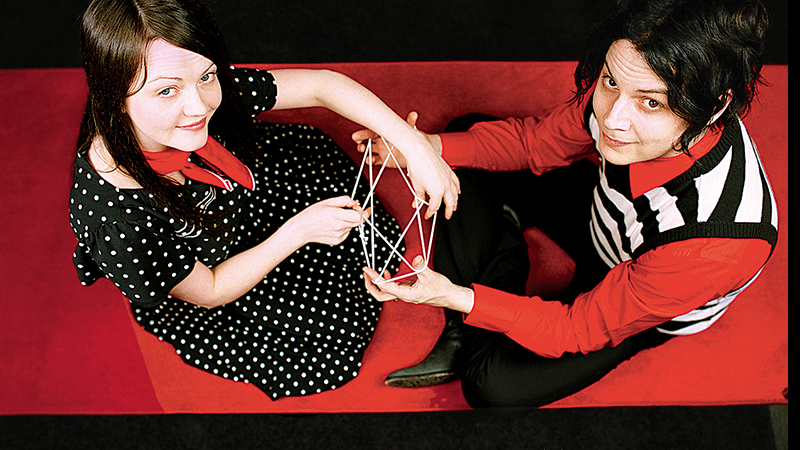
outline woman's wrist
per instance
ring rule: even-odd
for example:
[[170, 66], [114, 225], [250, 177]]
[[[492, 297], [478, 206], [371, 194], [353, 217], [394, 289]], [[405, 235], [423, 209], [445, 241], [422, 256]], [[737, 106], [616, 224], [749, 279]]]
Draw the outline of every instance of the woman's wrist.
[[439, 134], [429, 134], [423, 133], [423, 135], [426, 139], [437, 155], [441, 156], [443, 151], [442, 146], [442, 142], [441, 138]]
[[290, 253], [291, 253], [301, 248], [310, 242], [304, 230], [301, 218], [296, 215], [287, 220], [285, 223], [277, 229], [270, 238], [278, 240], [278, 242], [282, 242], [290, 248], [293, 249]]
[[421, 132], [417, 130], [417, 135], [420, 140], [420, 145], [416, 148], [425, 149], [432, 149], [436, 155], [441, 156], [442, 150], [441, 143], [441, 139], [438, 134], [429, 134]]

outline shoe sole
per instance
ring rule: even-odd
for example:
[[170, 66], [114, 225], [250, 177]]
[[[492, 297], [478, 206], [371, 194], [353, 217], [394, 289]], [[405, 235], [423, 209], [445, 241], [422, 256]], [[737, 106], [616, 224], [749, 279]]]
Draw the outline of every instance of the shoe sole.
[[459, 378], [458, 374], [454, 373], [444, 373], [446, 374], [441, 374], [422, 376], [409, 377], [390, 379], [385, 379], [385, 385], [393, 387], [421, 387], [430, 386], [447, 383], [455, 380]]

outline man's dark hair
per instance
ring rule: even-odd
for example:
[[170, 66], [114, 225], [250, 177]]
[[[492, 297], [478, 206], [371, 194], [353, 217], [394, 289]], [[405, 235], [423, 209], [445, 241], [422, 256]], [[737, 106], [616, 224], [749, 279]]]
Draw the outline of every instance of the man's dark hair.
[[755, 95], [757, 85], [761, 82], [762, 54], [768, 26], [768, 12], [758, 0], [620, 0], [615, 11], [595, 28], [590, 35], [574, 76], [577, 90], [573, 100], [580, 100], [592, 89], [603, 67], [608, 49], [614, 41], [627, 40], [631, 42], [659, 78], [667, 84], [669, 107], [688, 124], [688, 128], [681, 137], [676, 150], [686, 150], [693, 139], [701, 134], [712, 117], [723, 108], [730, 96], [729, 106], [714, 126], [731, 124], [746, 114]]

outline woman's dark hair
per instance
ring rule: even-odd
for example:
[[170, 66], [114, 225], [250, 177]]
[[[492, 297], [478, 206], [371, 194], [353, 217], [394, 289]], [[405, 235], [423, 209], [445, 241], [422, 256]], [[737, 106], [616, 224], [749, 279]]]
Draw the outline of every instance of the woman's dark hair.
[[746, 114], [755, 95], [757, 85], [762, 82], [760, 74], [763, 63], [761, 58], [768, 26], [768, 14], [759, 0], [619, 0], [615, 11], [593, 30], [574, 74], [577, 91], [573, 100], [580, 101], [592, 88], [599, 76], [609, 47], [616, 41], [627, 40], [631, 42], [659, 78], [667, 85], [669, 107], [689, 124], [676, 147], [677, 151], [686, 151], [691, 141], [703, 132], [711, 118], [723, 108], [729, 96], [731, 104], [713, 126], [730, 125]]
[[209, 126], [209, 134], [225, 137], [227, 147], [246, 163], [250, 162], [254, 142], [250, 135], [248, 118], [232, 75], [223, 38], [210, 13], [205, 6], [194, 0], [94, 0], [83, 14], [81, 22], [82, 53], [88, 88], [88, 97], [79, 133], [78, 153], [86, 153], [95, 138], [102, 139], [116, 166], [136, 181], [176, 218], [207, 230], [217, 229], [213, 212], [203, 213], [189, 196], [184, 196], [175, 182], [159, 175], [149, 167], [137, 142], [130, 119], [123, 111], [125, 98], [141, 87], [133, 85], [141, 71], [146, 71], [146, 54], [149, 44], [160, 39], [173, 45], [202, 55], [216, 64], [223, 98]]

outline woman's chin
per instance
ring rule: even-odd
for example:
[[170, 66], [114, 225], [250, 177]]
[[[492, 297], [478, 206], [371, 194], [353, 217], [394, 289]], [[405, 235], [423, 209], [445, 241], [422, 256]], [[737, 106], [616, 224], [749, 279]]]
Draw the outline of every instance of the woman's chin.
[[181, 151], [188, 152], [194, 152], [202, 148], [206, 145], [208, 138], [208, 134], [203, 132], [203, 135], [193, 139], [182, 140], [181, 142], [176, 142], [173, 148]]

